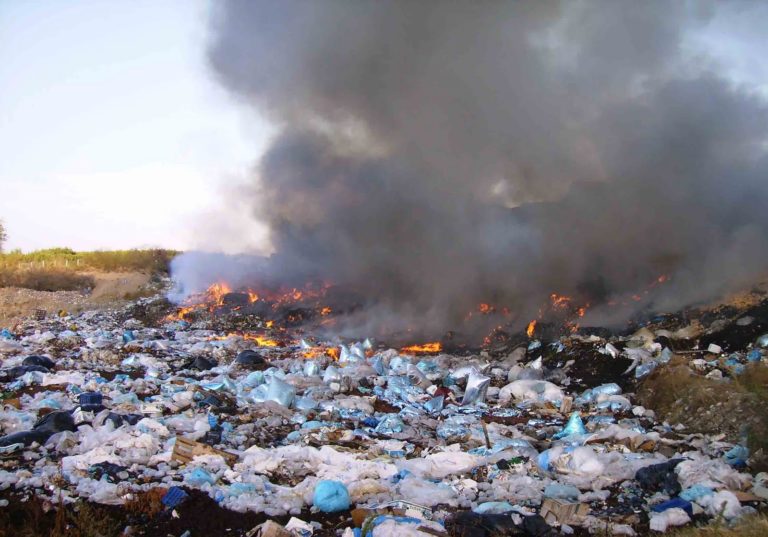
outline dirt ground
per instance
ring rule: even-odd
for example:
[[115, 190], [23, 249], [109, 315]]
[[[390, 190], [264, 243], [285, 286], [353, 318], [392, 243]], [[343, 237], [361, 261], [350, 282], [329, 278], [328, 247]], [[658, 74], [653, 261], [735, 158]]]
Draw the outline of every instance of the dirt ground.
[[90, 272], [85, 274], [93, 277], [96, 285], [90, 293], [74, 291], [63, 291], [49, 292], [18, 288], [0, 288], [0, 327], [10, 327], [33, 314], [35, 310], [44, 310], [49, 314], [56, 314], [61, 310], [76, 313], [86, 310], [114, 306], [150, 293], [150, 276], [139, 272], [120, 272], [108, 273]]

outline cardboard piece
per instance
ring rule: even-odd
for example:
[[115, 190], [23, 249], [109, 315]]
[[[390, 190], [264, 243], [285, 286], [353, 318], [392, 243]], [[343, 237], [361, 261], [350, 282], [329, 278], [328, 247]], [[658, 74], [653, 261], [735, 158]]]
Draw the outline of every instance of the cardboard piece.
[[229, 466], [234, 465], [238, 460], [238, 455], [217, 449], [205, 444], [183, 437], [177, 437], [172, 454], [172, 460], [186, 464], [192, 461], [196, 455], [219, 455], [223, 457]]
[[293, 537], [293, 535], [282, 526], [275, 522], [270, 520], [261, 524], [250, 530], [246, 533], [246, 537]]
[[577, 525], [582, 522], [589, 512], [589, 506], [583, 503], [571, 502], [549, 498], [543, 501], [541, 508], [540, 514], [548, 524], [560, 524]]

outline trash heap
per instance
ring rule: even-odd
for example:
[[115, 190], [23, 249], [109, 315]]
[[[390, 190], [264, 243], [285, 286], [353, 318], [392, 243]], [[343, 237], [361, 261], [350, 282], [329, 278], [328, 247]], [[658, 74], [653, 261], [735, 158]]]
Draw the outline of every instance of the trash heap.
[[[173, 513], [194, 490], [206, 494], [225, 510], [260, 513], [288, 524], [269, 521], [248, 533], [269, 536], [324, 534], [356, 537], [402, 535], [549, 535], [606, 532], [613, 535], [635, 535], [713, 519], [730, 522], [757, 511], [768, 498], [768, 475], [747, 473], [750, 454], [747, 447], [656, 420], [655, 411], [638, 406], [631, 391], [635, 381], [672, 358], [672, 353], [649, 328], [626, 337], [569, 336], [547, 344], [535, 340], [502, 356], [409, 355], [365, 341], [334, 345], [338, 353], [314, 352], [331, 347], [330, 342], [300, 340], [291, 345], [261, 347], [251, 339], [199, 328], [179, 321], [150, 326], [130, 317], [130, 309], [35, 321], [0, 333], [2, 408], [0, 415], [0, 489], [66, 503], [78, 500], [121, 506], [143, 492], [161, 489], [164, 509]], [[692, 364], [726, 380], [744, 363], [766, 361], [767, 335], [734, 357], [713, 346], [691, 356]], [[606, 371], [623, 371], [613, 379], [579, 373], [589, 369], [580, 354]], [[329, 527], [323, 516], [341, 512], [343, 524]]]

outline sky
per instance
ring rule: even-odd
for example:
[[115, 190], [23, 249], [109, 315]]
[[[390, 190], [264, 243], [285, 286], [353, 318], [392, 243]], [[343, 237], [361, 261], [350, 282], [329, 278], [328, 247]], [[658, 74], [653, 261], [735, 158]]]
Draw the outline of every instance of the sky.
[[[233, 196], [223, 194], [246, 178], [272, 132], [266, 122], [239, 104], [216, 83], [206, 65], [207, 27], [210, 4], [205, 0], [98, 1], [90, 0], [3, 0], [0, 4], [0, 214], [9, 236], [6, 248], [28, 250], [65, 245], [79, 250], [141, 247], [202, 248], [231, 252], [260, 248], [265, 234], [246, 209], [222, 205]], [[764, 83], [768, 78], [768, 65], [764, 61], [768, 36], [757, 22], [763, 18], [742, 17], [736, 9], [695, 36], [690, 46], [700, 47], [727, 66], [735, 81]]]
[[220, 226], [223, 234], [245, 229], [236, 217], [222, 224], [218, 205], [222, 190], [246, 174], [270, 133], [266, 123], [240, 109], [209, 74], [206, 61], [208, 3], [200, 0], [165, 0], [120, 2], [40, 0], [0, 2], [0, 214], [10, 237], [5, 249], [19, 248], [25, 251], [54, 246], [66, 246], [81, 250], [144, 247], [196, 248], [203, 228]]

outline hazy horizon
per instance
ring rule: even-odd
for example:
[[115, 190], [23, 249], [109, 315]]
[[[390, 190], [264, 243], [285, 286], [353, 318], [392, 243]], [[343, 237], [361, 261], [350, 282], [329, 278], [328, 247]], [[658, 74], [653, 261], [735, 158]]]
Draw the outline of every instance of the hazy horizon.
[[197, 248], [200, 232], [218, 212], [219, 191], [247, 170], [267, 133], [265, 123], [247, 116], [210, 76], [205, 57], [209, 4], [206, 0], [115, 3], [82, 0], [70, 1], [3, 2], [0, 6], [0, 101], [0, 145], [5, 151], [0, 173], [0, 216], [9, 232], [6, 250], [19, 248], [25, 251], [60, 246], [83, 250], [157, 246], [180, 249]]
[[[228, 252], [259, 251], [265, 247], [265, 234], [251, 214], [231, 207], [231, 190], [249, 178], [272, 133], [267, 123], [222, 87], [212, 74], [205, 54], [211, 38], [209, 0], [115, 3], [80, 0], [65, 2], [43, 0], [34, 2], [11, 1], [0, 4], [0, 107], [0, 145], [5, 151], [0, 172], [0, 215], [10, 236], [5, 248], [29, 250], [60, 246], [81, 250], [144, 247], [218, 250]], [[760, 59], [768, 49], [768, 40], [760, 26], [761, 17], [745, 17], [734, 7], [692, 35], [687, 46], [722, 64], [718, 68], [733, 80], [765, 92], [768, 69]]]

